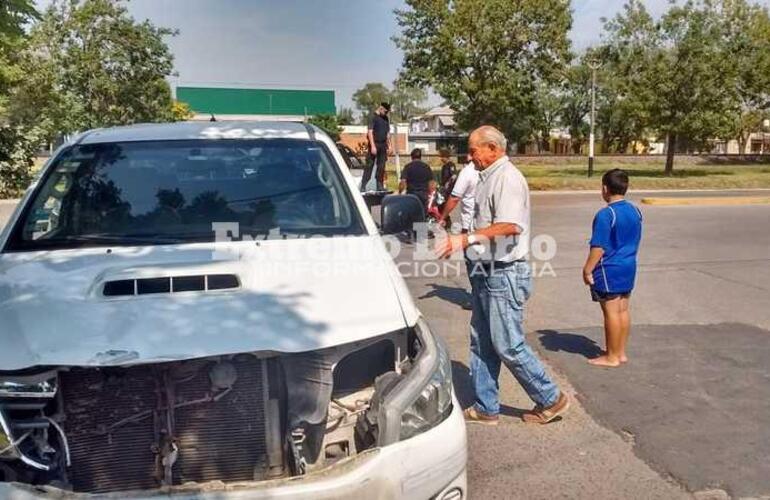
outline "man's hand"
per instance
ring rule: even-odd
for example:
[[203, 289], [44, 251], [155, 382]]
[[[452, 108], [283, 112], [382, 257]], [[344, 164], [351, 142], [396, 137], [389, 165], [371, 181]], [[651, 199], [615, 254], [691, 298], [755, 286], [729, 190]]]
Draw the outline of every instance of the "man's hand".
[[370, 152], [372, 156], [376, 156], [377, 154], [377, 149], [374, 143], [373, 142], [370, 146]]
[[585, 285], [589, 286], [593, 286], [594, 284], [594, 280], [592, 271], [590, 271], [584, 268], [583, 271], [583, 280]]
[[468, 247], [468, 234], [451, 235], [447, 234], [447, 238], [443, 240], [437, 248], [437, 257], [447, 259], [454, 253], [458, 251], [461, 251]]

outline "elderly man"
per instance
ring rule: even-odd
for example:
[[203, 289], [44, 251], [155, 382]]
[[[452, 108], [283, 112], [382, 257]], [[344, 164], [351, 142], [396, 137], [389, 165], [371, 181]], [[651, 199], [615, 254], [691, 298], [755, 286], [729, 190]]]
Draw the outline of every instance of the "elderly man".
[[505, 365], [535, 403], [535, 408], [521, 415], [524, 422], [545, 424], [566, 412], [570, 404], [568, 396], [560, 390], [546, 372], [542, 363], [526, 342], [522, 323], [524, 305], [531, 292], [531, 273], [528, 261], [530, 226], [530, 205], [528, 185], [524, 177], [506, 156], [507, 140], [495, 127], [483, 126], [472, 132], [469, 138], [469, 154], [480, 173], [475, 195], [474, 231], [468, 234], [450, 235], [439, 249], [439, 256], [447, 258], [454, 252], [463, 249], [470, 260], [469, 269], [473, 297], [471, 324], [471, 376], [476, 395], [475, 405], [465, 410], [465, 421], [497, 426], [499, 410], [498, 381], [501, 363]]

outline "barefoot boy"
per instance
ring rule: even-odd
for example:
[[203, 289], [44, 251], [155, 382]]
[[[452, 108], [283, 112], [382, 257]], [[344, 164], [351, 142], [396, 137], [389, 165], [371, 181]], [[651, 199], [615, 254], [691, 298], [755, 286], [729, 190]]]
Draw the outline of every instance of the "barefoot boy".
[[590, 251], [583, 270], [583, 281], [590, 286], [593, 300], [600, 303], [604, 318], [606, 349], [605, 354], [588, 361], [594, 365], [608, 367], [616, 367], [627, 361], [626, 348], [630, 327], [629, 298], [634, 285], [638, 250], [641, 238], [642, 222], [642, 215], [638, 208], [624, 199], [628, 187], [629, 179], [627, 173], [619, 168], [605, 172], [602, 178], [602, 197], [609, 204], [597, 213], [594, 219], [592, 236], [590, 242]]

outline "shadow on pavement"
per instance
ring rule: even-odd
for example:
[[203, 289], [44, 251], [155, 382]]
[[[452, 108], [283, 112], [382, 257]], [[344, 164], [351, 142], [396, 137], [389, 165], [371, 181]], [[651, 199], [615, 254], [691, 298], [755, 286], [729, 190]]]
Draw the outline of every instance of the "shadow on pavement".
[[551, 330], [540, 330], [536, 332], [539, 337], [540, 343], [546, 350], [554, 352], [566, 352], [581, 355], [589, 359], [597, 357], [603, 353], [601, 347], [592, 339], [583, 335], [572, 333], [568, 333]]
[[583, 406], [597, 421], [624, 436], [632, 436], [636, 453], [655, 469], [680, 481], [692, 492], [718, 486], [732, 497], [761, 497], [770, 491], [770, 432], [767, 425], [770, 412], [770, 331], [746, 324], [731, 323], [704, 325], [633, 325], [629, 344], [630, 363], [614, 369], [594, 367], [585, 362], [585, 356], [596, 353], [604, 335], [601, 327], [568, 329], [569, 333], [543, 330], [533, 344], [553, 367], [565, 374], [576, 391]]
[[[475, 400], [474, 392], [470, 375], [470, 370], [464, 363], [452, 360], [452, 375], [455, 392], [462, 409], [472, 406]], [[500, 406], [500, 414], [518, 418], [520, 419], [525, 410], [502, 404]], [[505, 369], [501, 370], [501, 376], [505, 376]]]
[[434, 283], [426, 285], [432, 287], [432, 289], [417, 299], [423, 299], [436, 297], [460, 306], [464, 306], [471, 303], [472, 295], [464, 288], [447, 286]]
[[470, 407], [474, 402], [475, 398], [470, 375], [470, 370], [464, 363], [452, 360], [452, 376], [455, 392], [458, 400], [463, 408]]

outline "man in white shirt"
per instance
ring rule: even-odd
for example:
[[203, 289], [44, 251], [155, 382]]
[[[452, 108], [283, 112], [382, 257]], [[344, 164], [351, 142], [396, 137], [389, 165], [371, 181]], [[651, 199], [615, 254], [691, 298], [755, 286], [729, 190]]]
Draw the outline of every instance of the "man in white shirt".
[[[472, 161], [468, 161], [466, 165], [460, 172], [457, 178], [450, 196], [443, 206], [442, 215], [439, 223], [444, 226], [450, 215], [457, 205], [461, 203], [461, 231], [463, 235], [471, 232], [473, 224], [475, 201], [475, 190], [479, 177], [479, 173]], [[462, 305], [463, 309], [472, 310], [472, 301], [465, 301]], [[466, 260], [469, 265], [468, 270], [469, 277], [471, 272], [470, 261]]]
[[533, 409], [522, 414], [524, 422], [545, 424], [564, 414], [570, 406], [569, 397], [558, 388], [540, 360], [527, 343], [523, 326], [524, 306], [531, 293], [532, 280], [529, 262], [530, 206], [529, 189], [525, 178], [506, 156], [507, 140], [499, 130], [488, 125], [474, 130], [469, 137], [469, 153], [480, 172], [475, 194], [474, 223], [471, 234], [449, 235], [439, 250], [439, 256], [447, 258], [456, 251], [468, 249], [466, 254], [473, 264], [469, 265], [472, 290], [471, 345], [470, 368], [476, 403], [464, 411], [466, 421], [488, 425], [497, 425], [500, 411], [498, 378], [502, 364], [507, 367], [535, 404]]
[[471, 231], [474, 214], [475, 198], [475, 189], [479, 178], [479, 174], [471, 160], [460, 172], [454, 186], [450, 196], [444, 205], [442, 212], [441, 222], [442, 226], [457, 205], [461, 202], [461, 215], [462, 233], [468, 233]]

